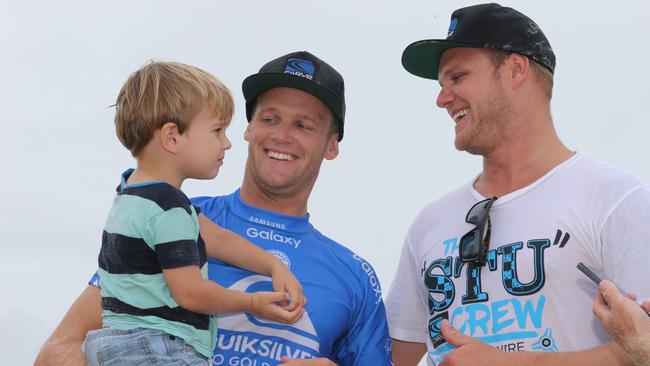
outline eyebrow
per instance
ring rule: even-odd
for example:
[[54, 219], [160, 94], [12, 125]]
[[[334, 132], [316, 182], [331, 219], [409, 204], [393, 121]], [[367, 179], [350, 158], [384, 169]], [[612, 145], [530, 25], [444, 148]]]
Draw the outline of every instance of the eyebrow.
[[230, 124], [231, 120], [222, 120], [220, 119], [218, 120], [212, 124], [213, 127], [226, 126], [228, 126]]
[[263, 112], [271, 112], [276, 113], [279, 111], [276, 108], [272, 107], [265, 107], [267, 108], [263, 108], [258, 111]]
[[[323, 120], [326, 118], [320, 114], [317, 115], [316, 118], [311, 117], [305, 114], [295, 114], [291, 116], [296, 116], [304, 120], [314, 121], [315, 122], [319, 120]], [[271, 107], [267, 107], [260, 110], [260, 113], [269, 112], [279, 114], [279, 110], [277, 108]]]

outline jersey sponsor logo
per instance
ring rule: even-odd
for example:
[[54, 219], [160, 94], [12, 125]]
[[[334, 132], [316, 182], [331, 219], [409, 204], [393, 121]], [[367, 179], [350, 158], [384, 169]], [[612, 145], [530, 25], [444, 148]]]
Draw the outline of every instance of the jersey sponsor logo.
[[[277, 365], [283, 356], [304, 359], [318, 357], [320, 347], [316, 331], [307, 311], [306, 311], [300, 320], [293, 324], [289, 325], [258, 318], [245, 313], [234, 313], [220, 315], [218, 319], [217, 345], [213, 359], [213, 365], [254, 365], [258, 366]], [[250, 292], [271, 290], [271, 280], [268, 276], [254, 275], [243, 278], [229, 287], [233, 290]]]
[[291, 268], [291, 262], [287, 254], [279, 250], [273, 249], [266, 251], [271, 254], [277, 258], [279, 260], [289, 269]]
[[362, 258], [355, 254], [353, 254], [353, 258], [361, 264], [361, 267], [368, 277], [371, 286], [375, 295], [375, 299], [374, 303], [379, 304], [382, 299], [382, 292], [380, 284], [374, 270], [371, 265]]
[[254, 216], [250, 216], [249, 219], [250, 222], [270, 227], [279, 229], [286, 230], [286, 226], [284, 223], [280, 223], [260, 218]]
[[297, 239], [287, 236], [285, 236], [272, 230], [268, 231], [258, 229], [253, 227], [249, 227], [246, 231], [247, 236], [251, 238], [259, 238], [268, 240], [273, 241], [284, 244], [288, 244], [292, 246], [297, 249], [301, 243], [301, 239]]

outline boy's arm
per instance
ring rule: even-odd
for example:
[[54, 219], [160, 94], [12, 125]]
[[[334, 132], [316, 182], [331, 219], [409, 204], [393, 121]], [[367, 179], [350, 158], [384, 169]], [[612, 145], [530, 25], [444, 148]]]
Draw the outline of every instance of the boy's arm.
[[293, 323], [302, 315], [302, 311], [289, 312], [276, 304], [287, 301], [287, 294], [280, 292], [261, 292], [249, 293], [227, 289], [210, 280], [202, 279], [198, 266], [193, 265], [163, 270], [164, 277], [176, 302], [182, 307], [191, 311], [207, 314], [235, 312], [249, 312], [263, 317], [267, 319], [287, 323]]
[[287, 306], [287, 310], [292, 311], [305, 305], [307, 301], [303, 294], [301, 285], [289, 270], [276, 258], [244, 238], [228, 230], [221, 227], [203, 215], [199, 215], [200, 228], [201, 236], [205, 243], [208, 257], [214, 258], [226, 263], [254, 272], [272, 277], [274, 290], [280, 292], [288, 292], [292, 302]]
[[274, 267], [282, 264], [271, 255], [242, 237], [230, 231], [219, 226], [208, 218], [201, 214], [199, 217], [201, 235], [206, 245], [206, 250], [208, 257], [214, 258], [226, 263], [254, 272], [265, 275], [272, 275]]
[[81, 345], [88, 331], [101, 328], [102, 324], [101, 319], [101, 314], [102, 310], [101, 303], [100, 289], [95, 286], [88, 286], [71, 306], [61, 322], [44, 344], [38, 354], [34, 364], [36, 366], [63, 365], [61, 366], [85, 365], [85, 358], [81, 350]]

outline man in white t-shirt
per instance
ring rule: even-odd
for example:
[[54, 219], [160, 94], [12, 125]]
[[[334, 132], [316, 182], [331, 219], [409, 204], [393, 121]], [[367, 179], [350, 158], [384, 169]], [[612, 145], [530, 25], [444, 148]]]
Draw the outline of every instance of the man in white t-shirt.
[[645, 184], [629, 174], [572, 151], [561, 142], [554, 129], [549, 108], [556, 57], [542, 30], [530, 19], [516, 10], [488, 3], [455, 10], [447, 38], [443, 40], [421, 40], [406, 47], [401, 60], [406, 70], [420, 77], [438, 80], [441, 88], [436, 105], [447, 110], [455, 124], [455, 147], [483, 158], [483, 170], [474, 180], [423, 208], [406, 236], [397, 274], [386, 300], [395, 366], [416, 365], [426, 353], [429, 365], [624, 365], [630, 363], [621, 348], [613, 343], [591, 311], [597, 287], [575, 268], [580, 261], [624, 288], [638, 293], [641, 300], [650, 296], [650, 191]]

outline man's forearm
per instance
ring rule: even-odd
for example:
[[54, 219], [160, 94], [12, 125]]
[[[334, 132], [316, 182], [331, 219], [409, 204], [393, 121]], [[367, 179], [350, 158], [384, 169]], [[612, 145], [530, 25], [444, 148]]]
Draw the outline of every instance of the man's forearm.
[[62, 366], [85, 365], [85, 358], [81, 351], [81, 346], [86, 334], [89, 330], [101, 328], [101, 301], [100, 290], [94, 286], [88, 286], [71, 306], [61, 322], [42, 347], [34, 363], [35, 366]]
[[448, 343], [455, 348], [439, 366], [472, 366], [476, 365], [491, 366], [517, 366], [522, 365], [545, 366], [567, 365], [576, 366], [624, 366], [633, 365], [624, 352], [617, 344], [613, 342], [590, 349], [572, 352], [504, 352], [475, 338], [466, 335], [450, 325], [446, 319], [441, 322], [441, 333]]
[[81, 350], [81, 342], [74, 342], [67, 339], [56, 338], [54, 333], [46, 342], [41, 349], [34, 363], [35, 366], [76, 366], [85, 364], [85, 358]]
[[514, 352], [509, 354], [513, 356], [507, 365], [520, 365], [549, 366], [563, 365], [580, 366], [633, 366], [633, 364], [627, 357], [622, 349], [616, 344], [610, 341], [610, 343], [587, 350], [572, 352], [519, 352], [521, 353]]

